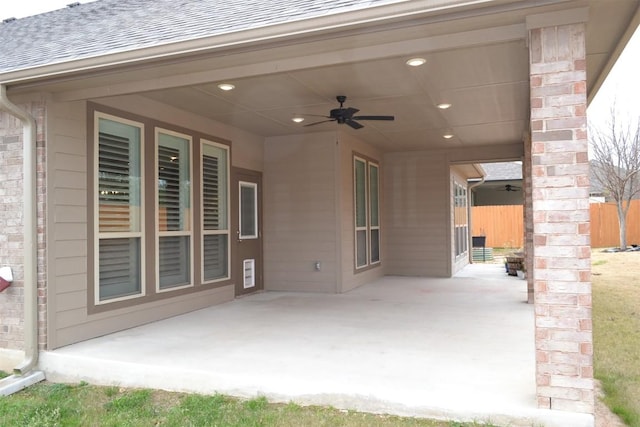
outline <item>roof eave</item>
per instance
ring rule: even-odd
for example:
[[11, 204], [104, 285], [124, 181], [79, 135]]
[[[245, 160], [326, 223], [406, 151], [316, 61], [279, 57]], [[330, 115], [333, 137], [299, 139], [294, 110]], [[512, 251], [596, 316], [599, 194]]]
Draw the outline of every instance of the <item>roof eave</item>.
[[[207, 37], [175, 42], [123, 51], [110, 52], [98, 55], [14, 70], [0, 74], [0, 83], [10, 86], [19, 83], [56, 77], [82, 72], [143, 63], [150, 61], [171, 59], [201, 53], [237, 48], [258, 43], [267, 43], [308, 36], [317, 36], [356, 29], [367, 26], [378, 25], [390, 25], [402, 21], [408, 21], [427, 18], [431, 16], [446, 15], [442, 20], [474, 16], [481, 9], [499, 8], [503, 11], [510, 9], [519, 9], [525, 7], [520, 0], [479, 0], [453, 1], [413, 0], [391, 3], [373, 7], [285, 23], [272, 25]], [[545, 4], [561, 3], [568, 0], [539, 0]]]

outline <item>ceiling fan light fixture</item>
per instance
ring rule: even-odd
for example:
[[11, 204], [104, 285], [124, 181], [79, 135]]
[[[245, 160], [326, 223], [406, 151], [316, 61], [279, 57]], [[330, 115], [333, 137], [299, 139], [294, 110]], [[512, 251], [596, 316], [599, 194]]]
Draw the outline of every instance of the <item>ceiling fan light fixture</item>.
[[411, 58], [406, 61], [406, 63], [408, 66], [417, 67], [422, 65], [426, 63], [426, 59], [424, 58], [417, 57], [415, 58]]
[[229, 91], [235, 89], [235, 87], [233, 84], [227, 83], [221, 83], [216, 86], [221, 90], [225, 91]]
[[443, 102], [438, 104], [437, 103], [437, 108], [444, 110], [448, 109], [453, 105], [450, 103]]
[[293, 117], [292, 118], [291, 120], [296, 123], [300, 123], [304, 121], [305, 119], [306, 118], [297, 115]]

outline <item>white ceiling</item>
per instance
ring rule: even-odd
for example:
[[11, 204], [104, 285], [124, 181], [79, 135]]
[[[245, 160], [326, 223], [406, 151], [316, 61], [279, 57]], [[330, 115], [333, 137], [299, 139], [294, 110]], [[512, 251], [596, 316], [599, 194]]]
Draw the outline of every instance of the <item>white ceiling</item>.
[[[240, 79], [228, 79], [237, 88], [226, 92], [216, 87], [219, 82], [147, 92], [144, 96], [265, 136], [272, 136], [331, 130], [337, 126], [385, 150], [415, 149], [439, 147], [519, 143], [528, 125], [528, 51], [523, 40], [424, 54], [415, 53], [428, 61], [418, 68], [405, 65], [406, 55], [377, 60], [336, 65]], [[336, 95], [347, 95], [345, 106], [359, 108], [362, 115], [395, 115], [395, 121], [363, 121], [364, 128], [357, 130], [332, 122], [307, 127], [303, 125], [320, 121], [322, 117], [306, 116], [304, 123], [298, 124], [291, 120], [294, 115], [328, 115], [330, 109], [337, 107]], [[435, 105], [441, 102], [452, 103], [451, 109], [441, 110]], [[454, 138], [442, 138], [446, 132], [453, 132]]]

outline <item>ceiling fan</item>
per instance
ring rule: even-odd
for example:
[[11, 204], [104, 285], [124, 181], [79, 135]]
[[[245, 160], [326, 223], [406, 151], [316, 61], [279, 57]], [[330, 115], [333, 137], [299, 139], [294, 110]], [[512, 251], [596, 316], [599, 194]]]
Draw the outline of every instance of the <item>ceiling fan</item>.
[[503, 188], [499, 188], [498, 191], [508, 191], [506, 192], [515, 191], [519, 191], [522, 189], [519, 187], [514, 185], [508, 184], [507, 184], [503, 186], [505, 187]]
[[346, 124], [354, 129], [359, 129], [365, 127], [355, 120], [367, 120], [390, 121], [394, 121], [394, 116], [366, 116], [362, 115], [358, 116], [353, 115], [361, 110], [351, 107], [345, 108], [343, 105], [347, 97], [343, 95], [340, 95], [335, 98], [340, 103], [340, 107], [330, 110], [329, 116], [319, 116], [329, 119], [305, 125], [304, 127], [312, 126], [332, 121], [335, 121], [340, 124]]

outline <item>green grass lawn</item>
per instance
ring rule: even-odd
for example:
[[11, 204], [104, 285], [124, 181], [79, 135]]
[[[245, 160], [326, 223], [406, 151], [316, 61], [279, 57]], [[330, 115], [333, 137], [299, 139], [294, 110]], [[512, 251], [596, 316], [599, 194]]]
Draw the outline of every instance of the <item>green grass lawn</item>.
[[632, 427], [640, 427], [640, 252], [609, 254], [594, 252], [592, 261], [594, 350], [595, 376], [602, 382], [606, 396], [604, 400], [614, 413], [618, 414], [626, 424]]
[[271, 404], [263, 397], [250, 400], [242, 400], [220, 395], [207, 396], [142, 389], [124, 389], [116, 387], [98, 387], [85, 384], [73, 385], [57, 384], [44, 382], [10, 396], [0, 398], [0, 423], [3, 427], [16, 426], [24, 427], [47, 426], [83, 427], [96, 426], [106, 427], [169, 426], [181, 427], [230, 426], [256, 427], [261, 426], [296, 427], [304, 426], [351, 427], [359, 426], [438, 427], [468, 427], [481, 425], [455, 422], [448, 422], [361, 413], [317, 406], [305, 407], [294, 404]]

